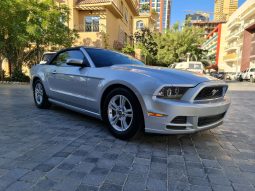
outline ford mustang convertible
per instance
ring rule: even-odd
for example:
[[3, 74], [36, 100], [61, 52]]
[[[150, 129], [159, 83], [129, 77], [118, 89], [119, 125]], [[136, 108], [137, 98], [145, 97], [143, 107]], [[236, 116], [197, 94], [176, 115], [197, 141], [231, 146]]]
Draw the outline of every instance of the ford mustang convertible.
[[137, 60], [130, 56], [109, 50], [89, 47], [76, 47], [58, 51], [46, 64], [38, 64], [31, 69], [31, 82], [35, 104], [39, 108], [47, 108], [53, 103], [84, 114], [92, 116], [105, 121], [108, 124], [110, 132], [116, 137], [123, 139], [128, 139], [135, 135], [142, 127], [146, 132], [168, 134], [179, 134], [192, 133], [216, 127], [221, 124], [230, 104], [229, 100], [225, 95], [228, 87], [225, 82], [204, 75], [183, 71], [159, 67], [151, 67], [144, 65], [141, 61]]

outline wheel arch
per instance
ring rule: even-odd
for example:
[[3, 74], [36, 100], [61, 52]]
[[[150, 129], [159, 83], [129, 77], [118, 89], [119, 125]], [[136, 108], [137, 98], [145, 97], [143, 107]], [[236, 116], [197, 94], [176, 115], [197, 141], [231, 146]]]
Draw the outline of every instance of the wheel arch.
[[124, 88], [130, 91], [135, 97], [139, 103], [139, 107], [141, 111], [143, 116], [144, 116], [143, 119], [144, 121], [146, 112], [145, 108], [145, 104], [142, 97], [135, 88], [128, 85], [126, 85], [119, 83], [115, 83], [110, 85], [105, 88], [100, 99], [100, 113], [103, 120], [103, 105], [107, 95], [108, 94], [113, 90], [119, 88]]
[[32, 80], [32, 84], [31, 82], [32, 88], [34, 87], [34, 83], [38, 80], [40, 80], [42, 83], [42, 81], [38, 76], [34, 76]]

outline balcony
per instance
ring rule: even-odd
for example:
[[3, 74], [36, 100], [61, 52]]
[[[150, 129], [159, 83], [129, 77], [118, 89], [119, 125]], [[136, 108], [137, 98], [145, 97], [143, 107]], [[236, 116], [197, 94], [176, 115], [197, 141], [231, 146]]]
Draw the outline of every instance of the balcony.
[[[77, 3], [75, 8], [79, 10], [97, 11], [108, 9], [113, 13], [116, 17], [121, 18], [123, 17], [123, 5], [121, 5], [121, 1], [119, 0], [79, 0]], [[127, 0], [127, 4], [128, 4], [130, 8], [133, 12], [135, 16], [138, 16], [138, 2], [135, 0]]]
[[235, 53], [230, 53], [232, 54], [228, 54], [223, 57], [223, 60], [226, 62], [234, 62], [238, 60], [237, 54]]
[[235, 44], [231, 44], [225, 47], [225, 50], [226, 52], [236, 50], [238, 49], [237, 43], [233, 43]]
[[240, 26], [241, 22], [239, 21], [234, 21], [229, 25], [228, 26], [229, 30], [233, 30], [235, 28]]
[[74, 28], [77, 32], [90, 32], [88, 33], [95, 32], [100, 32], [103, 28], [104, 27], [105, 29], [105, 26], [101, 25], [98, 24], [100, 23], [93, 23], [93, 25], [85, 25], [83, 24], [75, 25]]
[[255, 24], [255, 18], [250, 20], [246, 22], [245, 21], [244, 28], [245, 29], [249, 27], [254, 24]]
[[245, 18], [249, 18], [250, 16], [254, 15], [255, 9], [255, 5], [254, 1], [250, 1], [250, 2], [249, 6], [248, 4], [246, 5], [247, 9], [246, 10], [249, 8], [251, 9], [247, 11], [249, 12], [245, 12], [244, 10], [244, 14], [241, 15], [241, 19], [244, 20]]
[[226, 41], [231, 41], [237, 39], [238, 37], [239, 36], [235, 35], [229, 33], [227, 37], [226, 36]]

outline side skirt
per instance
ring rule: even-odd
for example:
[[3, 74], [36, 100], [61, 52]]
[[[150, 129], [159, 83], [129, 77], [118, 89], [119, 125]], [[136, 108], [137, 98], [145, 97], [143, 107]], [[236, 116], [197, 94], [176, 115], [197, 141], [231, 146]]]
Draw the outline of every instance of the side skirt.
[[93, 112], [77, 107], [70, 105], [67, 104], [50, 98], [48, 99], [50, 102], [63, 107], [71, 110], [74, 111], [84, 114], [89, 116], [94, 117], [98, 119], [102, 120], [102, 118], [100, 114]]

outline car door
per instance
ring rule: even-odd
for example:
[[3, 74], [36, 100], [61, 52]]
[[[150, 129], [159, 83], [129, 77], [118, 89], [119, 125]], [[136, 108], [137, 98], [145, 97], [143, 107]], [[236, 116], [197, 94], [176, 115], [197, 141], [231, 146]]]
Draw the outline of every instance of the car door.
[[[86, 95], [87, 85], [87, 74], [89, 69], [89, 65], [87, 60], [83, 53], [80, 49], [72, 49], [59, 53], [57, 56], [51, 63], [57, 67], [52, 73], [51, 78], [49, 78], [49, 85], [52, 92], [53, 92], [51, 97], [55, 100], [70, 105], [81, 108], [86, 108], [87, 99]], [[67, 65], [67, 59], [80, 59], [84, 60], [84, 65], [88, 67], [85, 67]]]

